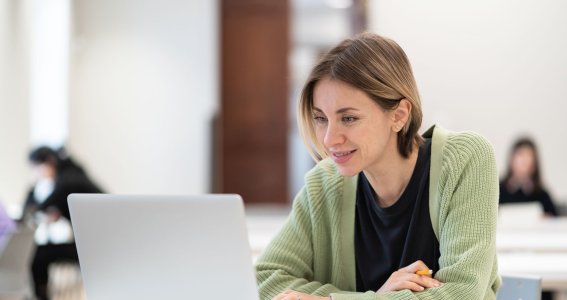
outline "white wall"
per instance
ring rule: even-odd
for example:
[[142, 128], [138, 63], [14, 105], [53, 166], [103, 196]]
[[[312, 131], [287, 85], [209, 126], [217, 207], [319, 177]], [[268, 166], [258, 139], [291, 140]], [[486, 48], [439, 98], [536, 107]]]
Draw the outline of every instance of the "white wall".
[[540, 148], [544, 179], [557, 200], [567, 200], [567, 156], [564, 151], [567, 147], [565, 113], [567, 109], [567, 30], [567, 2], [562, 0], [488, 0], [466, 1], [438, 0], [423, 1], [415, 0], [371, 0], [369, 4], [370, 30], [388, 36], [397, 41], [407, 53], [412, 63], [422, 98], [425, 116], [424, 128], [437, 122], [453, 130], [474, 130], [486, 136], [494, 146], [500, 170], [504, 170], [509, 149], [514, 139], [521, 134], [528, 134], [534, 137]]
[[150, 0], [76, 0], [74, 6], [74, 31], [72, 38], [70, 129], [69, 146], [71, 151], [107, 191], [117, 193], [149, 193], [184, 194], [209, 192], [211, 148], [210, 122], [218, 104], [218, 1]]
[[28, 81], [26, 71], [28, 65], [27, 54], [27, 46], [28, 29], [26, 25], [26, 6], [29, 5], [28, 1], [18, 0], [5, 0], [0, 2], [0, 139], [1, 143], [0, 150], [0, 200], [14, 216], [18, 216], [20, 209], [20, 204], [24, 199], [27, 187], [29, 173], [27, 161], [29, 135], [29, 106], [27, 100]]
[[30, 97], [31, 145], [35, 147], [42, 145], [47, 145], [56, 149], [62, 146], [68, 138], [69, 60], [70, 8], [71, 0], [31, 0], [29, 24], [30, 28]]

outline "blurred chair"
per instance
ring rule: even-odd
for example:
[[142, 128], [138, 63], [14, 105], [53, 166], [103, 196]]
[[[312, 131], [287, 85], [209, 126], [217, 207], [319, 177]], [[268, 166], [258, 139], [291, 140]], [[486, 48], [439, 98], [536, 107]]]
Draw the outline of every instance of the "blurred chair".
[[499, 300], [541, 300], [541, 277], [533, 276], [516, 276], [502, 275], [502, 285], [498, 291], [496, 299]]
[[34, 237], [34, 230], [26, 226], [20, 226], [12, 235], [7, 242], [5, 248], [0, 257], [0, 299], [32, 299], [32, 291], [30, 269], [32, 256], [35, 248]]

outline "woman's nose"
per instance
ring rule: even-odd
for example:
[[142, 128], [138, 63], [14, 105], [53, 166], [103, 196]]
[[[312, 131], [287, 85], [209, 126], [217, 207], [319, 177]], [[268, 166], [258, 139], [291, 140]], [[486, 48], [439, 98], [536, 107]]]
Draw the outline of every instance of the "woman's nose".
[[344, 143], [345, 140], [344, 135], [337, 124], [332, 124], [330, 121], [329, 123], [326, 130], [324, 138], [324, 145], [328, 148]]

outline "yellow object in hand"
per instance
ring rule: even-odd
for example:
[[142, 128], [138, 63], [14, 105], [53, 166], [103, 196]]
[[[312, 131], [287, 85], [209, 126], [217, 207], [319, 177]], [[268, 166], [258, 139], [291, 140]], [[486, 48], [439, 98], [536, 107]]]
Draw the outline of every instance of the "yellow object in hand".
[[432, 274], [432, 270], [428, 269], [430, 270], [420, 270], [415, 272], [415, 274], [420, 275], [430, 275]]

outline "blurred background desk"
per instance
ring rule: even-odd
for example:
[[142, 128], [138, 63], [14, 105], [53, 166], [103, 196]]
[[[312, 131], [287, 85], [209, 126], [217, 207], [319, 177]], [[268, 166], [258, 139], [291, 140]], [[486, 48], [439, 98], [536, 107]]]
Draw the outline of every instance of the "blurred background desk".
[[518, 218], [518, 222], [499, 222], [497, 232], [497, 248], [498, 252], [511, 252], [515, 251], [522, 252], [552, 252], [567, 253], [567, 217], [559, 217], [557, 218], [540, 218], [528, 220]]
[[501, 208], [497, 232], [497, 245], [499, 269], [500, 274], [521, 275], [537, 275], [542, 277], [542, 286], [544, 290], [556, 291], [555, 299], [567, 299], [567, 217], [547, 218], [542, 218], [540, 208], [531, 211], [525, 210], [521, 211], [514, 208], [514, 212], [507, 211]]
[[504, 232], [563, 232], [563, 233], [567, 231], [567, 216], [561, 216], [563, 217], [547, 218], [540, 217], [528, 219], [523, 219], [519, 216], [518, 219], [513, 219], [513, 217], [509, 217], [505, 220], [500, 218], [498, 225], [498, 230]]
[[499, 253], [498, 257], [499, 273], [503, 274], [518, 275], [538, 275], [542, 277], [542, 289], [561, 291], [563, 295], [567, 292], [567, 252], [555, 253], [514, 252], [508, 253]]

